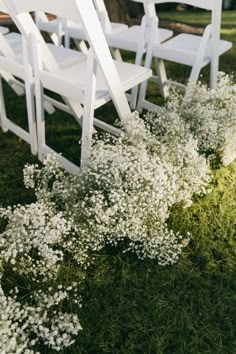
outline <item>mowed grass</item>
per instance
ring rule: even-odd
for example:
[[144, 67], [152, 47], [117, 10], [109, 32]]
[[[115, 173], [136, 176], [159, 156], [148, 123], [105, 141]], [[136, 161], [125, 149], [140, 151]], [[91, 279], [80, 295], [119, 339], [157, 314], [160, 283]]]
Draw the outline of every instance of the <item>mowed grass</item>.
[[[176, 354], [236, 354], [236, 162], [228, 167], [215, 171], [211, 187], [212, 191], [208, 196], [196, 199], [191, 208], [186, 209], [176, 208], [172, 211], [169, 223], [174, 230], [186, 234], [189, 230], [192, 235], [191, 241], [176, 266], [161, 268], [155, 261], [149, 260], [139, 261], [134, 255], [124, 254], [118, 249], [107, 249], [97, 256], [94, 265], [90, 270], [83, 289], [84, 305], [79, 312], [83, 329], [73, 347], [63, 351], [64, 354]], [[25, 164], [38, 162], [37, 158], [31, 155], [28, 145], [12, 134], [0, 132], [0, 204], [5, 206], [20, 203], [28, 203], [34, 200], [33, 194], [24, 188], [22, 170]], [[47, 133], [49, 144], [75, 161], [79, 161], [79, 149], [80, 129], [71, 116], [59, 112], [47, 118]], [[15, 116], [17, 121], [26, 124], [26, 113], [24, 99], [16, 96], [4, 85], [8, 113]], [[161, 13], [162, 17], [193, 24], [203, 25], [207, 24], [208, 14], [185, 12]], [[223, 13], [222, 34], [224, 39], [236, 42], [236, 11]], [[232, 50], [221, 58], [220, 69], [229, 73], [236, 70], [236, 45]], [[96, 112], [96, 116], [113, 122], [116, 116], [114, 106], [110, 104]], [[172, 78], [182, 80], [188, 73], [188, 69], [169, 64], [167, 68]], [[155, 86], [149, 88], [149, 97], [158, 102], [162, 101]], [[71, 270], [66, 264], [62, 278], [75, 277], [76, 269]], [[207, 80], [208, 70], [203, 71], [203, 81]], [[41, 349], [40, 353], [53, 353], [53, 351]]]

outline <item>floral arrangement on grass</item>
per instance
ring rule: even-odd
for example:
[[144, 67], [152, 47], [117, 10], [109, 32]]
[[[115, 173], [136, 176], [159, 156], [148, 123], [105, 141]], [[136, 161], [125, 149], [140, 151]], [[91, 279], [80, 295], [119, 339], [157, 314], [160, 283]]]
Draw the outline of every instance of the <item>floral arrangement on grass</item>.
[[129, 119], [124, 127], [126, 131], [118, 138], [113, 138], [108, 135], [102, 140], [97, 140], [92, 148], [90, 164], [85, 174], [78, 176], [73, 176], [63, 172], [61, 167], [51, 156], [46, 160], [43, 170], [36, 167], [28, 166], [25, 170], [25, 182], [28, 187], [34, 187], [38, 200], [48, 205], [53, 203], [75, 229], [74, 236], [70, 236], [71, 244], [66, 243], [65, 249], [69, 249], [80, 264], [91, 258], [88, 254], [88, 250], [97, 251], [104, 247], [107, 243], [114, 245], [121, 241], [125, 241], [124, 251], [131, 250], [137, 253], [139, 257], [157, 258], [161, 265], [174, 264], [187, 240], [183, 241], [181, 235], [174, 235], [172, 231], [168, 229], [166, 222], [168, 218], [170, 209], [175, 205], [181, 203], [185, 206], [190, 206], [192, 195], [205, 192], [209, 181], [208, 166], [204, 157], [200, 156], [197, 150], [197, 142], [193, 138], [186, 124], [176, 114], [168, 113], [163, 114], [159, 113], [148, 115], [145, 122], [135, 115]]
[[210, 90], [207, 86], [200, 83], [197, 84], [190, 82], [184, 96], [172, 92], [166, 107], [171, 111], [175, 112], [189, 125], [191, 132], [198, 143], [200, 153], [204, 154], [211, 162], [226, 165], [230, 164], [236, 157], [236, 85], [234, 84], [233, 77], [224, 73], [219, 73], [217, 86], [216, 90]]
[[[1, 303], [4, 308], [0, 314], [0, 350], [7, 354], [20, 353], [37, 353], [39, 345], [43, 344], [58, 351], [72, 344], [81, 329], [79, 318], [73, 311], [73, 306], [69, 306], [71, 313], [65, 305], [67, 301], [80, 307], [80, 286], [82, 281], [67, 280], [67, 285], [62, 281], [58, 289], [58, 281], [63, 268], [68, 262], [78, 269], [82, 280], [86, 275], [86, 269], [92, 264], [94, 255], [108, 244], [113, 246], [122, 245], [124, 252], [132, 251], [140, 258], [148, 257], [157, 260], [161, 266], [174, 264], [189, 241], [190, 234], [181, 235], [168, 228], [167, 223], [170, 211], [175, 205], [190, 206], [194, 195], [206, 193], [209, 180], [209, 170], [207, 160], [198, 153], [198, 142], [191, 133], [188, 124], [175, 112], [169, 112], [164, 109], [154, 113], [148, 113], [142, 121], [136, 113], [124, 124], [124, 131], [118, 139], [106, 134], [103, 140], [95, 140], [88, 169], [82, 175], [72, 175], [64, 171], [54, 156], [47, 156], [41, 169], [38, 165], [29, 165], [24, 168], [24, 179], [26, 187], [35, 189], [36, 200], [33, 204], [0, 210], [2, 222], [2, 231], [0, 235]], [[24, 279], [28, 280], [27, 287], [14, 288], [7, 280], [6, 272], [11, 272], [20, 283]]]

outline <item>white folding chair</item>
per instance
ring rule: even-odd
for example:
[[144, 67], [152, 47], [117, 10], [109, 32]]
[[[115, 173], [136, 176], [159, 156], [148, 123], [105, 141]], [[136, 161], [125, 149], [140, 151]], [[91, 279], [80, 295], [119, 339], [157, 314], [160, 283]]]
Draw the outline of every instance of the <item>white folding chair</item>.
[[[100, 121], [94, 119], [94, 110], [112, 99], [121, 120], [127, 119], [131, 112], [124, 92], [150, 78], [152, 74], [150, 69], [127, 63], [113, 61], [92, 1], [67, 0], [66, 3], [56, 0], [4, 0], [8, 7], [14, 21], [33, 49], [35, 68], [36, 92], [37, 121], [38, 137], [39, 159], [50, 152], [55, 152], [46, 144], [45, 135], [45, 123], [42, 92], [44, 87], [62, 96], [78, 121], [82, 121], [81, 167], [85, 169], [88, 160], [94, 124], [115, 134], [121, 133], [119, 130]], [[77, 61], [60, 68], [48, 48], [29, 14], [30, 11], [41, 11], [81, 23], [86, 34], [90, 47], [88, 54], [78, 53], [80, 56]], [[75, 173], [79, 172], [79, 168], [68, 160], [58, 155], [65, 168]]]
[[[222, 7], [222, 0], [179, 0], [178, 3], [194, 6], [201, 9], [211, 11], [211, 23], [206, 27], [202, 36], [184, 33], [176, 36], [161, 44], [160, 38], [157, 42], [149, 44], [153, 46], [153, 50], [148, 52], [153, 54], [146, 57], [145, 67], [150, 67], [152, 63], [153, 58], [158, 60], [159, 67], [158, 74], [160, 77], [159, 81], [163, 88], [163, 92], [168, 94], [168, 90], [165, 90], [171, 82], [167, 80], [164, 63], [164, 60], [186, 65], [191, 67], [191, 72], [189, 80], [193, 81], [197, 81], [199, 77], [202, 68], [209, 64], [211, 65], [210, 80], [210, 86], [213, 90], [216, 86], [219, 63], [219, 56], [226, 52], [232, 47], [232, 43], [224, 40], [220, 40], [221, 17]], [[143, 107], [149, 109], [154, 107], [145, 100], [146, 95], [147, 81], [141, 85], [138, 107], [139, 109]], [[151, 8], [156, 4], [176, 2], [173, 0], [135, 0], [141, 2], [145, 2], [146, 9]], [[183, 89], [185, 86], [176, 83], [174, 84]], [[195, 16], [199, 16], [198, 12]]]
[[[142, 65], [142, 60], [146, 50], [150, 28], [150, 21], [151, 15], [148, 11], [146, 16], [142, 20], [141, 25], [135, 25], [130, 27], [110, 22], [110, 20], [103, 0], [93, 0], [95, 7], [97, 10], [108, 44], [112, 49], [113, 57], [118, 60], [122, 61], [122, 57], [119, 50], [127, 50], [135, 53], [135, 65]], [[67, 27], [65, 30], [65, 34], [66, 38], [72, 38], [78, 40], [86, 40], [86, 37], [80, 25], [76, 24], [67, 23]], [[162, 43], [173, 36], [173, 31], [160, 28], [159, 31], [159, 36]], [[129, 97], [132, 109], [135, 109], [137, 98], [138, 86], [132, 90], [131, 97]]]
[[[0, 31], [0, 123], [4, 132], [10, 130], [18, 136], [30, 144], [32, 153], [37, 154], [37, 140], [34, 103], [34, 80], [32, 68], [32, 61], [28, 55], [28, 49], [22, 38], [21, 34], [12, 32], [3, 36]], [[28, 132], [13, 122], [13, 120], [8, 117], [6, 112], [2, 85], [1, 80], [3, 78], [18, 95], [26, 94], [26, 99], [28, 118]], [[51, 44], [48, 44], [48, 48], [60, 67], [63, 67], [77, 60], [79, 56], [78, 52], [67, 49], [57, 47]], [[44, 106], [48, 113], [53, 113], [54, 111], [53, 105], [60, 107], [60, 103], [46, 96], [47, 101], [44, 102]], [[2, 0], [0, 0], [0, 11], [4, 12], [8, 12], [8, 9]]]

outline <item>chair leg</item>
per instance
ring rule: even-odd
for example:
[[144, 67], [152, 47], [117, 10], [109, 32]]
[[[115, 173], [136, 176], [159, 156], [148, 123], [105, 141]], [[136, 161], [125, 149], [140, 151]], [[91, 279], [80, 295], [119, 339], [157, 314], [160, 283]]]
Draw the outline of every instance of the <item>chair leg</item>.
[[68, 48], [69, 50], [70, 46], [70, 37], [67, 30], [65, 32], [65, 48]]
[[189, 81], [193, 82], [197, 82], [198, 79], [200, 74], [201, 68], [202, 67], [197, 66], [193, 66], [191, 72], [189, 79]]
[[18, 96], [22, 96], [26, 93], [25, 92], [23, 85], [20, 84], [19, 81], [14, 78], [10, 73], [3, 71], [1, 71], [1, 76], [9, 85]]
[[[139, 86], [135, 86], [137, 87], [134, 87], [131, 91], [130, 108], [134, 110], [135, 109], [137, 105], [137, 101], [138, 95]], [[136, 65], [140, 66], [142, 65], [143, 53], [137, 53], [136, 57], [135, 62]]]
[[[140, 112], [142, 111], [144, 102], [146, 97], [147, 86], [148, 84], [148, 80], [146, 80], [140, 84], [140, 89], [137, 106], [137, 110]], [[146, 59], [145, 57], [145, 62], [144, 66], [147, 68], [151, 68], [153, 59], [152, 49], [150, 46], [147, 48]], [[152, 38], [152, 35], [151, 36]]]
[[90, 109], [85, 108], [84, 112], [83, 121], [82, 131], [81, 148], [81, 159], [80, 168], [83, 173], [86, 169], [89, 163], [90, 152], [91, 148], [92, 140], [93, 128], [94, 110], [94, 106], [90, 105]]
[[37, 129], [38, 152], [38, 156], [40, 161], [42, 161], [44, 157], [43, 150], [44, 152], [45, 142], [45, 114], [43, 100], [43, 88], [41, 84], [40, 80], [37, 80], [35, 86], [36, 106]]
[[200, 57], [200, 54], [195, 60], [195, 61], [192, 67], [189, 79], [189, 81], [196, 82], [197, 82], [200, 75], [201, 70], [203, 66], [202, 62], [203, 64], [202, 57], [204, 56]]
[[27, 113], [28, 119], [29, 137], [29, 141], [31, 148], [31, 150], [32, 154], [36, 155], [38, 151], [37, 135], [36, 120], [35, 108], [34, 97], [34, 86], [33, 69], [29, 62], [29, 51], [28, 44], [24, 37], [23, 38], [23, 44], [24, 66], [24, 73], [25, 89], [26, 97]]
[[159, 79], [160, 91], [163, 97], [166, 98], [169, 96], [169, 90], [167, 84], [167, 78], [165, 66], [164, 61], [165, 60], [154, 58], [154, 61], [157, 74]]
[[37, 137], [36, 120], [35, 113], [34, 96], [33, 91], [34, 87], [33, 80], [32, 76], [30, 81], [30, 79], [25, 77], [26, 89], [26, 100], [28, 119], [29, 132], [31, 149], [32, 154], [36, 155], [38, 150]]
[[219, 67], [219, 54], [218, 56], [217, 54], [212, 57], [210, 65], [210, 88], [214, 90], [217, 88], [217, 82]]
[[137, 109], [141, 114], [143, 107], [143, 102], [145, 101], [147, 88], [148, 82], [148, 80], [143, 81], [140, 87], [139, 97], [138, 98]]
[[49, 101], [45, 100], [44, 103], [44, 108], [46, 112], [50, 115], [54, 114], [55, 113], [55, 109], [54, 107]]
[[88, 166], [91, 147], [93, 130], [94, 108], [95, 107], [96, 85], [96, 78], [97, 64], [95, 60], [91, 51], [90, 51], [88, 56], [87, 71], [88, 84], [85, 91], [84, 104], [84, 109], [82, 127], [82, 131], [81, 154], [81, 171], [84, 172]]
[[80, 41], [79, 48], [82, 53], [87, 54], [88, 52], [88, 48], [85, 42], [84, 41]]
[[2, 79], [0, 76], [0, 125], [2, 128], [3, 132], [7, 132], [8, 131], [7, 127], [4, 123], [4, 122], [6, 118], [6, 112], [4, 99], [3, 92], [2, 83]]
[[62, 38], [57, 34], [56, 46], [57, 45], [59, 48], [62, 44]]
[[51, 32], [50, 37], [53, 43], [57, 46], [61, 46], [62, 40], [60, 36], [56, 33], [52, 33]]
[[120, 50], [117, 48], [110, 48], [113, 58], [118, 61], [123, 61], [123, 60]]
[[[202, 68], [204, 66], [203, 61], [209, 47], [209, 45], [213, 45], [213, 43], [210, 43], [210, 39], [212, 35], [212, 25], [208, 25], [205, 29], [204, 32], [196, 58], [191, 70], [191, 73], [189, 79], [191, 81], [197, 82], [198, 79]], [[218, 68], [218, 58], [216, 54], [216, 58], [210, 63], [214, 64], [211, 67], [211, 84], [214, 86], [216, 83]]]
[[85, 42], [77, 39], [74, 39], [74, 42], [78, 50], [85, 54], [89, 53], [88, 52], [88, 48]]

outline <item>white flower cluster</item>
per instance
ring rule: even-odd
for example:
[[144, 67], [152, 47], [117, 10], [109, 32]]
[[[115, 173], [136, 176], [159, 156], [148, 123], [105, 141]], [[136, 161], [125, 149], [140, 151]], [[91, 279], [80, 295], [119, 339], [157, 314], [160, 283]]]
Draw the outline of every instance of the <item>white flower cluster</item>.
[[12, 265], [13, 270], [17, 270], [18, 274], [31, 274], [36, 281], [46, 281], [57, 273], [59, 265], [65, 256], [61, 249], [61, 245], [62, 241], [67, 239], [72, 232], [72, 226], [70, 220], [64, 218], [62, 212], [56, 212], [54, 205], [41, 200], [32, 204], [24, 206], [18, 206], [15, 208], [0, 211], [0, 216], [8, 218], [8, 223], [5, 231], [0, 236], [0, 264], [5, 265], [9, 263]]
[[[189, 126], [176, 112], [170, 112], [163, 109], [156, 112], [149, 112], [145, 117], [150, 130], [152, 131], [153, 137], [149, 144], [149, 149], [154, 152], [162, 158], [163, 161], [167, 161], [172, 167], [172, 177], [174, 185], [172, 188], [175, 190], [175, 201], [172, 203], [175, 204], [183, 202], [185, 206], [190, 206], [192, 202], [191, 198], [195, 194], [205, 194], [207, 191], [207, 187], [210, 181], [208, 166], [205, 158], [199, 154], [198, 147], [198, 141], [195, 139], [190, 131]], [[158, 144], [154, 142], [158, 140]]]
[[[90, 166], [85, 175], [73, 176], [64, 173], [53, 157], [48, 157], [42, 170], [34, 169], [30, 166], [25, 169], [25, 176], [28, 186], [35, 185], [37, 197], [47, 203], [55, 203], [72, 222], [76, 231], [74, 235], [67, 244], [67, 248], [80, 263], [88, 261], [93, 251], [100, 250], [107, 242], [114, 245], [123, 240], [128, 241], [127, 249], [135, 252], [141, 257], [157, 258], [161, 265], [172, 264], [177, 260], [180, 253], [186, 242], [182, 240], [181, 235], [175, 235], [172, 230], [168, 230], [166, 223], [169, 215], [170, 208], [179, 203], [183, 202], [184, 206], [190, 205], [193, 194], [205, 192], [205, 188], [209, 181], [208, 172], [208, 166], [205, 159], [197, 153], [197, 143], [193, 138], [187, 125], [180, 119], [178, 115], [169, 113], [163, 110], [162, 112], [150, 113], [146, 116], [146, 123], [135, 114], [128, 120], [125, 126], [125, 131], [120, 138], [113, 139], [109, 136], [96, 142], [92, 149]], [[34, 181], [31, 181], [33, 175]]]
[[[82, 274], [92, 261], [94, 253], [101, 249], [107, 244], [116, 245], [123, 242], [124, 250], [135, 252], [141, 259], [145, 257], [158, 260], [160, 265], [169, 265], [176, 262], [182, 250], [188, 243], [190, 235], [179, 235], [168, 228], [167, 222], [171, 208], [180, 202], [185, 207], [191, 205], [191, 199], [194, 194], [205, 193], [209, 181], [208, 166], [205, 158], [199, 155], [196, 141], [190, 132], [189, 127], [177, 114], [165, 110], [147, 114], [143, 121], [135, 113], [125, 124], [123, 133], [117, 138], [106, 135], [103, 140], [96, 140], [92, 149], [90, 164], [85, 174], [75, 176], [65, 172], [55, 157], [50, 155], [45, 159], [43, 167], [26, 165], [24, 172], [24, 179], [26, 187], [35, 189], [36, 202], [25, 206], [19, 205], [13, 208], [0, 209], [0, 217], [6, 220], [6, 227], [0, 235], [0, 264], [3, 270], [13, 270], [14, 275], [28, 277], [33, 284], [42, 285], [46, 288], [48, 283], [57, 277], [64, 264], [68, 259], [76, 265]], [[42, 343], [58, 351], [72, 344], [75, 337], [81, 329], [77, 315], [62, 311], [64, 301], [71, 302], [74, 297], [70, 291], [79, 287], [77, 282], [72, 287], [34, 291], [31, 297], [23, 296], [25, 302], [15, 293], [4, 292], [2, 285], [0, 293], [0, 353], [9, 354], [19, 353], [32, 354], [38, 343]], [[81, 305], [79, 299], [76, 306]]]
[[188, 88], [184, 97], [173, 93], [166, 107], [170, 110], [178, 113], [189, 125], [193, 136], [198, 140], [200, 152], [204, 153], [208, 157], [212, 160], [221, 162], [223, 165], [227, 165], [233, 161], [236, 157], [236, 86], [233, 82], [233, 77], [220, 72], [218, 79], [218, 84], [216, 90], [211, 90], [206, 86], [202, 85], [201, 83], [197, 84], [190, 82]]
[[128, 249], [136, 252], [141, 257], [157, 258], [160, 265], [173, 264], [177, 260], [184, 244], [180, 235], [175, 235], [173, 231], [168, 229], [166, 223], [171, 207], [183, 201], [186, 206], [191, 204], [191, 197], [196, 193], [203, 193], [209, 181], [207, 161], [197, 152], [197, 143], [193, 138], [187, 126], [177, 115], [164, 112], [148, 113], [145, 123], [135, 114], [125, 125], [126, 133], [114, 141], [100, 141], [96, 143], [92, 152], [90, 168], [87, 179], [89, 179], [89, 190], [83, 201], [83, 206], [90, 216], [90, 223], [94, 223], [92, 230], [94, 236], [115, 244], [120, 240], [124, 239], [129, 242]]
[[71, 288], [66, 289], [61, 286], [55, 293], [44, 293], [41, 291], [37, 292], [31, 296], [32, 305], [24, 304], [17, 300], [18, 290], [16, 289], [6, 296], [0, 284], [0, 354], [39, 354], [34, 347], [42, 341], [51, 348], [58, 351], [73, 344], [75, 338], [82, 329], [77, 315], [67, 313], [63, 313], [57, 309], [66, 299], [70, 297]]

